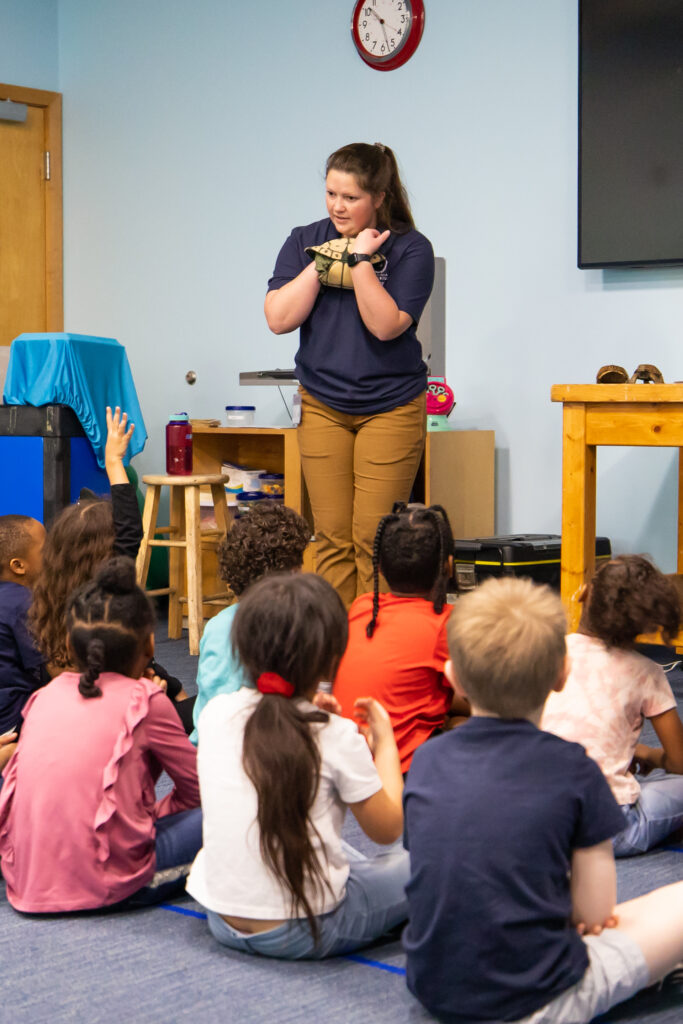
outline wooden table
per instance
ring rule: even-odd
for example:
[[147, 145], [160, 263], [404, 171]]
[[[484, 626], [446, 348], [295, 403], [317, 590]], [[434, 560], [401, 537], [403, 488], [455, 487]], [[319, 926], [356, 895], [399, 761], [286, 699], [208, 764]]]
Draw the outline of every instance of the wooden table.
[[683, 461], [680, 450], [683, 446], [683, 384], [638, 384], [619, 384], [556, 385], [551, 388], [551, 401], [563, 402], [563, 480], [561, 593], [568, 615], [570, 631], [577, 629], [580, 613], [578, 595], [582, 586], [593, 574], [595, 557], [596, 467], [596, 449], [598, 445], [672, 447], [679, 448], [678, 573], [683, 572]]

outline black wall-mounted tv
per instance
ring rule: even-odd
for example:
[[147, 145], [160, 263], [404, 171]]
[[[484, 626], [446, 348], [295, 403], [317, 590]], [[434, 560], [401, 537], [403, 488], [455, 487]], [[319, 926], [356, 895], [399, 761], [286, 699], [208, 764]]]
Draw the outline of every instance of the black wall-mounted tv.
[[683, 264], [683, 0], [579, 0], [579, 155], [578, 264], [581, 268]]

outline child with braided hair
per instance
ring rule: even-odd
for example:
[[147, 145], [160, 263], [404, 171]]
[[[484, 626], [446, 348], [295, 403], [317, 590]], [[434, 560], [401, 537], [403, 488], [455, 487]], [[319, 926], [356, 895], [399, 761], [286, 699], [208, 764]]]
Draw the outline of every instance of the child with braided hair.
[[[182, 890], [189, 865], [201, 845], [201, 815], [195, 753], [172, 706], [163, 693], [158, 677], [148, 678], [144, 672], [154, 652], [153, 611], [146, 595], [136, 584], [134, 563], [128, 558], [115, 558], [101, 566], [93, 580], [84, 584], [68, 599], [66, 615], [68, 655], [79, 671], [65, 671], [31, 696], [25, 708], [20, 744], [6, 768], [0, 798], [0, 854], [9, 902], [16, 910], [33, 913], [63, 912], [156, 902]], [[162, 800], [155, 801], [155, 783], [164, 769], [176, 785]]]
[[[397, 504], [393, 513], [384, 517], [378, 526], [373, 549], [374, 592], [357, 597], [349, 611], [349, 641], [334, 682], [334, 695], [341, 705], [341, 714], [354, 718], [354, 702], [358, 696], [372, 696], [386, 708], [392, 723], [404, 774], [408, 771], [414, 752], [421, 743], [443, 727], [448, 714], [469, 716], [467, 700], [455, 695], [443, 672], [448, 656], [446, 628], [451, 609], [446, 603], [446, 590], [453, 547], [453, 538], [447, 514], [441, 506], [413, 507]], [[389, 585], [390, 593], [379, 592], [380, 571]]]

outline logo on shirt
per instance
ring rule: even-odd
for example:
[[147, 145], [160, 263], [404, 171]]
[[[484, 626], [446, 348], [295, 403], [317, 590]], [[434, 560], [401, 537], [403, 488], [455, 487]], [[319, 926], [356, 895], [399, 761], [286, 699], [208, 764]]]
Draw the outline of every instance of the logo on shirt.
[[385, 258], [385, 262], [383, 267], [381, 271], [376, 274], [378, 281], [384, 286], [388, 278], [389, 260]]

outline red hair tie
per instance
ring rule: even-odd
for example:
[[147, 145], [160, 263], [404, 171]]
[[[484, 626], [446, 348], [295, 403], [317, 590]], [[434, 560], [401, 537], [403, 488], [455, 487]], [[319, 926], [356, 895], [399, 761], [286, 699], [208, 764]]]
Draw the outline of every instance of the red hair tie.
[[291, 698], [295, 692], [295, 686], [283, 678], [277, 673], [273, 672], [264, 672], [257, 679], [256, 684], [258, 691], [264, 694], [275, 694], [280, 695], [286, 698]]

